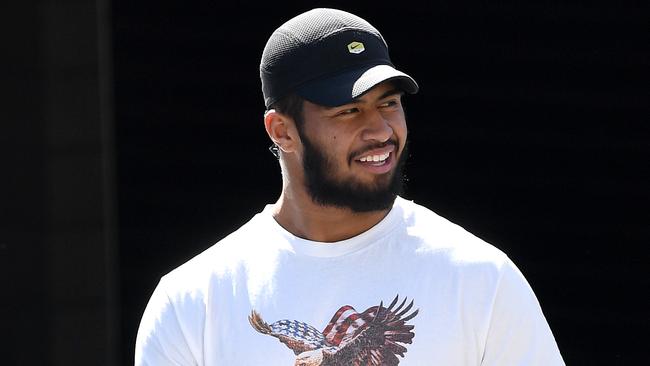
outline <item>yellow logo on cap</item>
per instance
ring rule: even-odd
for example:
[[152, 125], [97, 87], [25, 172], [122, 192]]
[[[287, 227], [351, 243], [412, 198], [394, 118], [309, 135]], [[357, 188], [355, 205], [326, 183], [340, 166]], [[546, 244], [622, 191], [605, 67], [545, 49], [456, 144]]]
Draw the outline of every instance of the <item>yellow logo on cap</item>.
[[354, 54], [358, 54], [366, 50], [365, 49], [363, 43], [354, 41], [354, 42], [351, 43], [347, 45], [349, 52]]

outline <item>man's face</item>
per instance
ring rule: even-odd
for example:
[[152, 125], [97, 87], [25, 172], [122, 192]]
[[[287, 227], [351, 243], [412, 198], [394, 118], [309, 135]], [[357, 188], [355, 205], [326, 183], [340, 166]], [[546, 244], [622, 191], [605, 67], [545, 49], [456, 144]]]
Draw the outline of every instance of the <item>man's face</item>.
[[397, 194], [401, 192], [403, 179], [402, 168], [407, 157], [406, 150], [407, 131], [404, 113], [401, 102], [402, 93], [390, 83], [382, 83], [349, 104], [332, 108], [321, 106], [305, 101], [304, 110], [304, 124], [299, 130], [303, 148], [303, 164], [306, 188], [314, 202], [322, 205], [348, 208], [356, 212], [367, 212], [390, 208]]

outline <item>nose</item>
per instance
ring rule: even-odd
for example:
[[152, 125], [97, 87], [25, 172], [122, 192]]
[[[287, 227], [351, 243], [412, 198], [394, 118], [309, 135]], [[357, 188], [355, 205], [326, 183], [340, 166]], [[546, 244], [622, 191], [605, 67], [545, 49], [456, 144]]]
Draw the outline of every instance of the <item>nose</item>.
[[382, 143], [388, 141], [392, 137], [394, 132], [389, 120], [384, 117], [380, 111], [374, 111], [370, 112], [361, 135], [361, 139], [368, 141], [376, 141]]

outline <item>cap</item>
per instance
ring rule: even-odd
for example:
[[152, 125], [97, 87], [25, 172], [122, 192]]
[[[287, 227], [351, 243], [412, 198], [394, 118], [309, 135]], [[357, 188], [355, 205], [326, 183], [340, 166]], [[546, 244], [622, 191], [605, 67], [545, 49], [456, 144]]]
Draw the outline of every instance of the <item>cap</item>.
[[417, 93], [418, 86], [414, 79], [395, 68], [390, 59], [387, 44], [378, 30], [365, 20], [353, 14], [336, 9], [318, 8], [303, 13], [289, 20], [273, 32], [264, 49], [260, 66], [260, 75], [265, 104], [267, 109], [280, 99], [294, 92], [307, 100], [320, 105], [329, 106], [339, 106], [350, 102], [383, 81], [395, 79], [400, 88], [409, 93]]

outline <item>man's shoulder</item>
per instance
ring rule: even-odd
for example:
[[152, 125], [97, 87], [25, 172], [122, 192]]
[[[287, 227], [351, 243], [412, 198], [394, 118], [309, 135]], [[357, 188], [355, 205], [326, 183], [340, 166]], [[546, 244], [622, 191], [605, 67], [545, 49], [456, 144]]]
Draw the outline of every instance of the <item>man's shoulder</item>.
[[413, 201], [401, 198], [397, 203], [402, 213], [406, 234], [417, 246], [417, 252], [424, 254], [434, 254], [447, 257], [451, 261], [458, 265], [486, 265], [499, 267], [509, 260], [506, 254], [497, 247], [464, 228], [461, 224], [453, 222], [430, 209]]
[[225, 274], [235, 272], [251, 257], [251, 253], [258, 253], [269, 247], [264, 239], [270, 231], [266, 218], [261, 213], [254, 216], [241, 226], [190, 259], [163, 276], [162, 280], [169, 286], [179, 285], [184, 287], [189, 283], [195, 283], [200, 287], [203, 280], [208, 281], [215, 276], [219, 277]]

